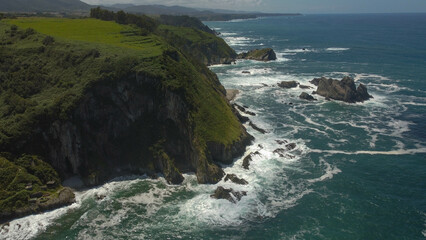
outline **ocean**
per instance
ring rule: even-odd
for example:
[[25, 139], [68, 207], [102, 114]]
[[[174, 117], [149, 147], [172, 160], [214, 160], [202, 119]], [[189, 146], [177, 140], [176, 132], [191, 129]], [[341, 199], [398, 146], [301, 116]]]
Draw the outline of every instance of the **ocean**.
[[[198, 185], [194, 174], [186, 174], [184, 184], [177, 186], [167, 185], [164, 179], [152, 180], [142, 176], [131, 176], [120, 178], [93, 189], [77, 192], [77, 203], [65, 208], [16, 220], [6, 229], [1, 230], [0, 238], [15, 239], [279, 239], [426, 239], [426, 14], [364, 14], [360, 15], [307, 15], [292, 17], [275, 17], [225, 22], [205, 22], [219, 33], [238, 52], [259, 48], [272, 47], [277, 54], [278, 60], [269, 62], [239, 61], [231, 65], [220, 65], [211, 67], [226, 88], [241, 90], [234, 102], [248, 107], [257, 116], [249, 116], [252, 122], [268, 132], [263, 134], [246, 125], [248, 132], [256, 138], [254, 144], [248, 147], [245, 156], [252, 152], [260, 151], [253, 158], [249, 171], [242, 168], [243, 157], [236, 159], [234, 164], [223, 166], [226, 173], [233, 173], [247, 180], [249, 184], [244, 186], [222, 181], [215, 185]], [[353, 77], [357, 84], [363, 83], [375, 98], [363, 103], [351, 104], [328, 100], [314, 95], [319, 101], [310, 102], [297, 98], [304, 91], [309, 93], [316, 89], [283, 89], [276, 86], [279, 82], [292, 80], [313, 87], [309, 80], [322, 76], [340, 79], [345, 76]], [[237, 204], [210, 198], [217, 185], [248, 193]], [[282, 157], [273, 152], [280, 147], [279, 140], [297, 144], [295, 148]], [[105, 199], [97, 200], [100, 195], [105, 195]]]

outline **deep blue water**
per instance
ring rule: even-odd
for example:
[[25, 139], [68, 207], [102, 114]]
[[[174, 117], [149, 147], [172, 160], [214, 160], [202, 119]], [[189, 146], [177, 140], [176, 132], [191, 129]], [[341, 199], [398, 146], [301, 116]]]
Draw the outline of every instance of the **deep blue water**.
[[[250, 120], [269, 132], [263, 135], [247, 126], [248, 131], [256, 137], [256, 142], [248, 148], [245, 155], [258, 150], [261, 155], [254, 157], [249, 170], [241, 168], [242, 159], [237, 159], [233, 165], [224, 167], [227, 173], [234, 173], [250, 182], [248, 186], [241, 186], [222, 181], [216, 185], [197, 185], [194, 175], [185, 175], [183, 186], [168, 186], [163, 179], [149, 180], [142, 177], [123, 178], [100, 187], [77, 194], [78, 202], [70, 207], [12, 222], [8, 237], [17, 239], [35, 236], [36, 239], [426, 239], [426, 14], [365, 14], [361, 15], [312, 15], [293, 17], [281, 17], [229, 22], [207, 22], [209, 26], [222, 33], [222, 37], [238, 52], [271, 46], [277, 53], [278, 60], [270, 62], [240, 61], [233, 65], [211, 67], [226, 88], [241, 90], [235, 102], [245, 105], [257, 115]], [[276, 83], [286, 80], [293, 80], [311, 86], [308, 81], [321, 76], [339, 78], [347, 75], [366, 85], [373, 99], [364, 103], [350, 104], [325, 100], [317, 95], [318, 101], [308, 102], [298, 99], [302, 89], [280, 89]], [[209, 197], [218, 185], [249, 192], [238, 204]], [[273, 151], [281, 146], [275, 140], [283, 140], [296, 143], [297, 147], [282, 158]], [[109, 196], [101, 201], [96, 200], [96, 196], [104, 194]], [[16, 230], [16, 224], [23, 224], [25, 231]]]

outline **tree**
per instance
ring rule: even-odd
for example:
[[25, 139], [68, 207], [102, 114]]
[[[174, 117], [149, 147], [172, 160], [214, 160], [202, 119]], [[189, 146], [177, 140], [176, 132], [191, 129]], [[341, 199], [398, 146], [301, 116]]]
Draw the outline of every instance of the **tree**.
[[115, 21], [120, 24], [126, 24], [127, 22], [127, 16], [125, 12], [121, 10], [117, 12], [115, 16]]

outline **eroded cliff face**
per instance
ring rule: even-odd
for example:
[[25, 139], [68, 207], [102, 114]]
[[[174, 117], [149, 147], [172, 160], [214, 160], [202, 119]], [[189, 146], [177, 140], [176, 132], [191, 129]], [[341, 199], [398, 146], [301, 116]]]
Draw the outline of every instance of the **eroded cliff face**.
[[44, 156], [63, 178], [69, 177], [76, 174], [80, 174], [87, 185], [95, 185], [117, 176], [127, 174], [138, 174], [162, 172], [169, 183], [180, 183], [183, 179], [181, 172], [195, 172], [200, 183], [216, 183], [222, 178], [224, 173], [214, 162], [230, 163], [234, 157], [244, 152], [245, 148], [251, 141], [251, 136], [243, 129], [240, 140], [228, 145], [212, 142], [207, 143], [206, 151], [202, 150], [195, 139], [194, 132], [194, 124], [191, 120], [190, 111], [193, 106], [186, 102], [181, 93], [173, 91], [163, 87], [160, 79], [141, 74], [135, 74], [113, 82], [99, 82], [89, 90], [67, 120], [56, 120], [44, 128], [37, 129], [37, 133], [25, 145], [26, 151]]

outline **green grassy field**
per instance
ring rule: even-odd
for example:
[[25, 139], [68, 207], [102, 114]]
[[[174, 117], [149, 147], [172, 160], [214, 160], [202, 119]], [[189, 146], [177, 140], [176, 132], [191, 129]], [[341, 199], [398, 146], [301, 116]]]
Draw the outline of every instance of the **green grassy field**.
[[[66, 41], [73, 40], [92, 43], [97, 43], [100, 48], [111, 46], [129, 49], [136, 53], [142, 57], [151, 57], [160, 55], [162, 52], [163, 41], [158, 36], [154, 35], [143, 36], [139, 35], [140, 30], [135, 27], [127, 25], [121, 25], [111, 21], [104, 21], [96, 19], [78, 19], [56, 18], [42, 18], [33, 17], [29, 18], [8, 19], [6, 22], [17, 26], [24, 29], [31, 28], [35, 29], [37, 32], [55, 37]], [[109, 50], [120, 51], [115, 48]]]

